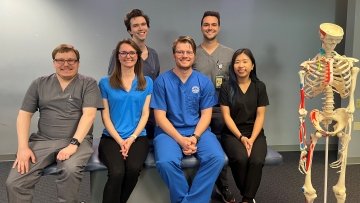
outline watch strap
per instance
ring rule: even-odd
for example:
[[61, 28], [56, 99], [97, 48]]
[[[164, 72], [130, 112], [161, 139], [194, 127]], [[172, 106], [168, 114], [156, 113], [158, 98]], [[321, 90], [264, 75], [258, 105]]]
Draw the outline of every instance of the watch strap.
[[201, 137], [195, 134], [192, 134], [192, 136], [196, 138], [197, 142], [199, 142], [200, 138]]
[[78, 139], [74, 138], [72, 138], [71, 137], [70, 144], [80, 146], [80, 141], [79, 143]]

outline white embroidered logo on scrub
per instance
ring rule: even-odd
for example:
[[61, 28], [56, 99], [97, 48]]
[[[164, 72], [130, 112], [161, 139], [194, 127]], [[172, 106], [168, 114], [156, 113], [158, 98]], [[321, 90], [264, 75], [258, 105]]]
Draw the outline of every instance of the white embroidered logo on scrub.
[[193, 86], [192, 88], [192, 92], [195, 94], [199, 93], [200, 89], [198, 86]]

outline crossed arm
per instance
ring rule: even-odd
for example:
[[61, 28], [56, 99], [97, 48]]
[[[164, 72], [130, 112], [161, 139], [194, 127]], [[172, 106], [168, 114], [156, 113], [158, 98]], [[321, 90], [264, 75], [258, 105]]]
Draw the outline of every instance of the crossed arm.
[[231, 132], [243, 143], [247, 150], [248, 154], [248, 156], [250, 156], [253, 144], [260, 132], [263, 127], [265, 119], [266, 108], [265, 106], [257, 107], [255, 123], [254, 124], [253, 130], [251, 134], [250, 138], [243, 136], [242, 135], [240, 131], [237, 127], [234, 121], [231, 116], [229, 106], [227, 106], [221, 105], [221, 111], [226, 125]]
[[102, 115], [102, 120], [106, 129], [110, 134], [113, 139], [117, 142], [121, 149], [121, 153], [125, 159], [128, 155], [128, 152], [130, 148], [136, 137], [140, 135], [141, 132], [145, 127], [149, 117], [150, 111], [149, 107], [151, 96], [152, 95], [148, 95], [145, 100], [145, 102], [143, 106], [141, 117], [137, 126], [135, 130], [132, 135], [125, 140], [121, 138], [121, 137], [115, 128], [112, 121], [111, 121], [109, 109], [109, 105], [107, 99], [103, 99], [103, 101], [104, 109], [101, 111]]
[[[194, 136], [186, 137], [184, 136], [179, 133], [166, 116], [166, 111], [158, 109], [154, 109], [154, 113], [156, 121], [159, 126], [163, 131], [174, 139], [181, 147], [185, 155], [189, 155], [194, 154], [197, 150], [196, 143], [197, 145], [197, 140]], [[194, 131], [194, 134], [201, 136], [203, 133], [208, 127], [210, 123], [211, 119], [212, 112], [212, 108], [211, 107], [206, 109], [201, 110], [201, 116], [199, 121]]]

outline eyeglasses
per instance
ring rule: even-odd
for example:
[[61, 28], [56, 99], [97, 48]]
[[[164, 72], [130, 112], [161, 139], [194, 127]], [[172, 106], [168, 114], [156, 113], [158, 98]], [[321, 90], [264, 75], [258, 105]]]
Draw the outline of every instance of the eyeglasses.
[[175, 54], [180, 55], [185, 55], [185, 53], [188, 55], [192, 55], [195, 53], [192, 51], [185, 51], [177, 50], [176, 49]]
[[121, 57], [127, 57], [129, 54], [130, 57], [134, 57], [137, 53], [134, 51], [130, 51], [128, 52], [124, 51], [120, 51], [119, 54]]
[[54, 59], [54, 62], [58, 64], [59, 65], [64, 65], [66, 61], [69, 65], [73, 65], [79, 61], [75, 59], [67, 59], [69, 60], [61, 59]]

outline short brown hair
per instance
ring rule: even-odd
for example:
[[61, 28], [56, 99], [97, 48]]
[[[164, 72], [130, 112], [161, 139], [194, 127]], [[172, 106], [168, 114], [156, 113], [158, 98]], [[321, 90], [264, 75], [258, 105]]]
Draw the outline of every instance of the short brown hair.
[[194, 54], [196, 54], [196, 44], [193, 38], [189, 36], [179, 36], [173, 43], [172, 50], [174, 55], [175, 53], [177, 44], [180, 43], [189, 43], [191, 46], [193, 50]]
[[80, 60], [80, 55], [78, 50], [73, 46], [69, 44], [61, 44], [55, 48], [52, 53], [52, 59], [54, 60], [57, 53], [65, 53], [73, 51], [74, 52], [76, 56], [78, 61]]

